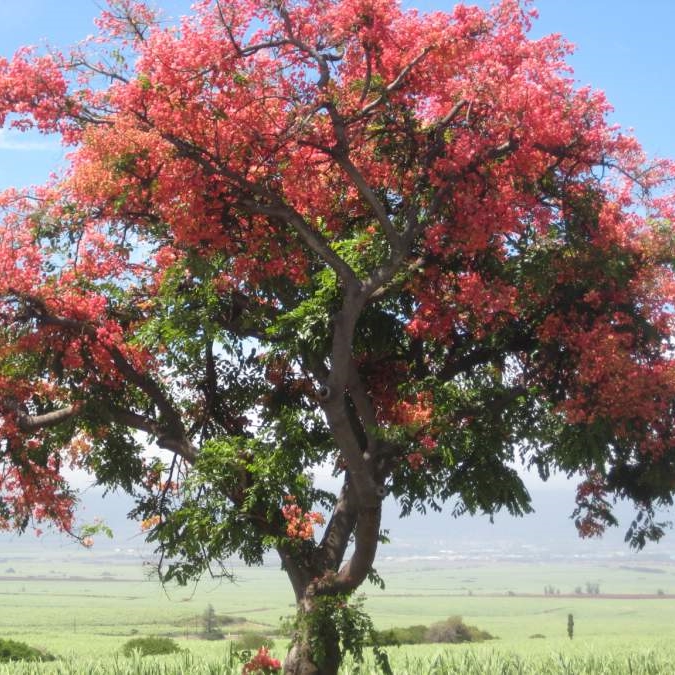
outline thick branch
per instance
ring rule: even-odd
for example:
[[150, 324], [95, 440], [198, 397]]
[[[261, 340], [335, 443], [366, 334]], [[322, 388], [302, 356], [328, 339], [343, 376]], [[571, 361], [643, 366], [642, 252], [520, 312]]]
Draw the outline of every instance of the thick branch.
[[[394, 227], [387, 213], [383, 203], [368, 184], [364, 176], [354, 164], [351, 160], [348, 153], [348, 148], [342, 149], [338, 148], [329, 152], [336, 162], [345, 172], [353, 182], [359, 193], [364, 200], [372, 209], [386, 237], [393, 249], [398, 249], [400, 246], [400, 236]], [[346, 132], [344, 135], [346, 142]]]
[[167, 432], [160, 423], [147, 417], [131, 411], [109, 406], [106, 409], [113, 421], [133, 429], [144, 432], [155, 438], [158, 446], [169, 451], [173, 452], [192, 464], [196, 459], [197, 453], [194, 447], [183, 438], [176, 438]]
[[354, 541], [354, 552], [351, 557], [335, 576], [328, 575], [317, 582], [313, 590], [318, 594], [330, 594], [346, 592], [350, 592], [359, 587], [372, 570], [379, 541], [381, 514], [381, 503], [376, 506], [364, 508], [360, 507], [358, 511]]
[[309, 225], [299, 212], [285, 202], [281, 196], [258, 183], [253, 183], [237, 172], [233, 171], [204, 149], [169, 134], [162, 136], [185, 156], [195, 161], [210, 175], [220, 174], [232, 182], [231, 186], [237, 193], [234, 204], [250, 215], [263, 215], [278, 219], [292, 227], [308, 248], [318, 255], [323, 261], [331, 267], [345, 284], [357, 283], [357, 278], [353, 270], [330, 246], [326, 239]]
[[530, 334], [515, 333], [497, 346], [480, 345], [464, 353], [457, 353], [465, 344], [460, 342], [448, 352], [443, 366], [434, 376], [445, 381], [450, 380], [461, 373], [468, 373], [474, 366], [490, 363], [504, 358], [504, 354], [530, 351], [537, 345], [535, 340]]
[[[363, 579], [370, 570], [377, 546], [377, 538], [379, 534], [379, 517], [384, 489], [376, 482], [373, 462], [363, 453], [360, 440], [353, 426], [345, 394], [348, 390], [354, 330], [366, 299], [359, 288], [349, 288], [345, 295], [342, 308], [334, 317], [333, 340], [331, 356], [331, 370], [326, 382], [327, 394], [323, 403], [323, 409], [333, 437], [348, 468], [350, 480], [349, 489], [354, 491], [354, 501], [357, 512], [356, 547], [351, 566], [354, 570], [345, 574], [357, 579], [363, 570]], [[373, 541], [370, 536], [372, 523], [375, 518], [377, 525]]]
[[352, 285], [360, 283], [351, 266], [347, 263], [331, 248], [326, 240], [308, 224], [304, 218], [293, 208], [285, 204], [278, 196], [274, 195], [272, 204], [263, 204], [253, 200], [242, 200], [241, 205], [251, 213], [275, 217], [289, 224], [296, 232], [308, 247], [333, 269], [345, 285]]
[[143, 373], [139, 373], [129, 362], [116, 347], [109, 347], [108, 350], [112, 357], [115, 365], [122, 375], [130, 382], [134, 384], [150, 398], [157, 407], [161, 417], [165, 419], [169, 426], [172, 432], [177, 433], [182, 438], [187, 440], [181, 417], [155, 381], [147, 375]]
[[353, 402], [361, 422], [368, 444], [368, 453], [365, 458], [368, 462], [375, 451], [377, 440], [374, 434], [377, 427], [377, 422], [372, 402], [367, 392], [357, 368], [356, 362], [352, 359], [349, 368], [348, 381], [347, 385], [351, 400]]
[[377, 288], [370, 295], [370, 301], [376, 301], [384, 297], [390, 291], [394, 288], [401, 286], [407, 282], [410, 275], [425, 266], [426, 260], [425, 256], [420, 256], [408, 264], [404, 269], [406, 274], [399, 279], [395, 279], [396, 273], [390, 276], [389, 280], [378, 278], [368, 282], [365, 285], [371, 286]]
[[80, 410], [80, 406], [70, 405], [54, 411], [37, 415], [31, 415], [20, 409], [16, 403], [6, 404], [9, 409], [15, 411], [18, 425], [20, 430], [25, 432], [29, 432], [56, 426], [76, 416]]
[[304, 596], [312, 578], [308, 569], [304, 567], [299, 563], [297, 553], [291, 545], [278, 544], [276, 548], [278, 554], [282, 562], [282, 566], [286, 573], [290, 581], [294, 591], [296, 602], [301, 600]]
[[357, 521], [357, 511], [354, 498], [354, 493], [349, 484], [349, 474], [347, 473], [331, 517], [327, 524], [324, 534], [318, 548], [317, 553], [320, 568], [337, 571], [342, 562]]

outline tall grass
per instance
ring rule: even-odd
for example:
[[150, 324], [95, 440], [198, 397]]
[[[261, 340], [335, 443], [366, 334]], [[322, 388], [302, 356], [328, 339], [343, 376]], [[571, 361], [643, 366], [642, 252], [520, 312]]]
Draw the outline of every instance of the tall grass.
[[[447, 650], [432, 656], [412, 656], [404, 652], [397, 654], [392, 663], [395, 675], [659, 675], [674, 672], [672, 654], [653, 652], [637, 653], [618, 656], [607, 654], [597, 655], [569, 656], [558, 653], [543, 657], [525, 657], [497, 652], [476, 653], [468, 651], [454, 654]], [[235, 654], [226, 652], [220, 660], [198, 658], [186, 652], [178, 656], [141, 658], [137, 653], [129, 658], [119, 656], [111, 659], [97, 661], [76, 659], [64, 660], [53, 663], [17, 663], [0, 665], [0, 675], [240, 675], [242, 667]], [[371, 660], [359, 665], [348, 659], [341, 670], [342, 675], [377, 675], [377, 669]]]
[[[477, 653], [468, 651], [460, 654], [441, 652], [434, 656], [418, 657], [404, 655], [391, 664], [396, 675], [645, 675], [666, 674], [673, 675], [673, 666], [672, 655], [658, 654], [654, 652], [622, 655], [617, 657], [607, 654], [600, 655], [568, 656], [561, 654], [553, 654], [543, 657], [526, 657], [497, 651]], [[343, 675], [374, 675], [377, 671], [371, 663], [361, 666], [351, 663], [344, 663]]]
[[196, 658], [187, 651], [178, 656], [160, 657], [143, 657], [137, 653], [128, 658], [121, 656], [116, 656], [111, 659], [101, 660], [68, 659], [52, 663], [22, 663], [0, 664], [0, 675], [240, 675], [242, 666], [232, 653], [225, 652], [223, 658], [218, 661]]

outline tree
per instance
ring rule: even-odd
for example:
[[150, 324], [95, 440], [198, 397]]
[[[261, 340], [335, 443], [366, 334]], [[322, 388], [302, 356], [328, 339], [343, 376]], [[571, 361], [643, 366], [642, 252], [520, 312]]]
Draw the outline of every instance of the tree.
[[[664, 534], [654, 514], [674, 493], [673, 202], [664, 189], [673, 174], [672, 162], [648, 162], [636, 141], [605, 122], [608, 105], [600, 92], [575, 88], [564, 60], [571, 48], [557, 35], [533, 41], [526, 36], [533, 13], [515, 0], [504, 0], [489, 11], [459, 5], [450, 13], [418, 14], [387, 0], [204, 0], [176, 27], [166, 26], [142, 1], [113, 0], [98, 22], [99, 35], [67, 54], [24, 51], [0, 65], [0, 114], [4, 124], [60, 134], [70, 151], [65, 171], [40, 189], [4, 192], [0, 266], [0, 351], [3, 525], [20, 529], [47, 519], [71, 530], [75, 497], [61, 473], [67, 464], [86, 468], [101, 484], [135, 494], [137, 516], [161, 554], [163, 578], [187, 582], [235, 553], [252, 565], [276, 549], [297, 598], [297, 627], [284, 669], [290, 673], [335, 673], [345, 648], [358, 650], [367, 621], [348, 598], [374, 571], [383, 498], [393, 495], [404, 514], [452, 503], [452, 513], [532, 510], [514, 462], [536, 467], [544, 479], [554, 470], [581, 475], [575, 514], [580, 534], [593, 537], [613, 523], [612, 497], [633, 499], [639, 512], [626, 537], [635, 547]], [[322, 490], [312, 479], [318, 466], [330, 466], [343, 483], [338, 495]], [[165, 454], [148, 460], [149, 441]]]
[[219, 630], [217, 617], [213, 606], [210, 602], [204, 612], [202, 620], [204, 629], [203, 636], [208, 639], [223, 639], [224, 637], [223, 633]]

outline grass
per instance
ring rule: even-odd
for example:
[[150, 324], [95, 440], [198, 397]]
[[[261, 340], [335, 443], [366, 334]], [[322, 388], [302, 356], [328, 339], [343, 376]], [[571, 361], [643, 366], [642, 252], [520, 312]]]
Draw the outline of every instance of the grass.
[[[674, 650], [650, 651], [613, 655], [552, 653], [541, 657], [525, 658], [516, 654], [507, 654], [497, 651], [476, 652], [472, 651], [438, 650], [432, 654], [418, 653], [413, 648], [393, 651], [390, 658], [395, 675], [646, 675], [672, 673]], [[127, 659], [118, 657], [105, 660], [69, 660], [46, 664], [11, 664], [0, 666], [0, 675], [118, 675], [240, 675], [242, 663], [230, 652], [225, 651], [218, 660], [195, 657], [189, 653], [168, 657], [143, 658], [136, 656]], [[375, 675], [378, 671], [370, 658], [363, 664], [346, 661], [341, 671], [342, 675]]]
[[[390, 650], [395, 673], [576, 673], [672, 673], [675, 658], [675, 603], [667, 595], [675, 592], [675, 565], [666, 561], [637, 565], [575, 563], [567, 565], [501, 564], [465, 566], [437, 563], [383, 563], [379, 570], [388, 584], [384, 592], [368, 586], [366, 606], [378, 629], [441, 621], [454, 614], [499, 638], [486, 644], [443, 648], [423, 645]], [[0, 559], [0, 636], [24, 641], [61, 657], [61, 661], [31, 670], [29, 665], [0, 667], [0, 675], [44, 673], [59, 675], [117, 675], [240, 674], [241, 664], [228, 664], [228, 643], [195, 640], [202, 629], [202, 614], [210, 603], [218, 615], [246, 617], [248, 622], [221, 626], [227, 636], [235, 637], [244, 631], [274, 632], [281, 617], [293, 613], [293, 597], [284, 575], [276, 569], [238, 569], [238, 583], [206, 581], [194, 588], [162, 588], [155, 579], [146, 579], [138, 560], [120, 559], [111, 554], [88, 558], [87, 552], [69, 551], [59, 559]], [[121, 646], [132, 636], [172, 635], [189, 654], [151, 659], [135, 665], [120, 655]], [[647, 599], [576, 596], [573, 589], [588, 582], [599, 583], [601, 594], [653, 594]], [[344, 674], [375, 673], [372, 661], [360, 670], [354, 663], [346, 665]], [[567, 639], [567, 614], [574, 614], [575, 638]], [[547, 584], [560, 589], [562, 595], [542, 596]], [[283, 657], [283, 644], [279, 641], [276, 656]], [[542, 634], [545, 638], [531, 639], [532, 634]], [[655, 597], [659, 588], [666, 596]]]

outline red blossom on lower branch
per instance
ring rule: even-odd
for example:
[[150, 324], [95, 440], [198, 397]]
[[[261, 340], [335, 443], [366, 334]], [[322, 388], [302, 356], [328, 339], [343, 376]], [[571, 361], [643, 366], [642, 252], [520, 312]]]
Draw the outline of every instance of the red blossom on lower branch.
[[151, 530], [157, 526], [161, 522], [161, 517], [157, 514], [155, 514], [141, 521], [141, 530], [144, 532]]
[[406, 456], [406, 459], [411, 468], [415, 471], [421, 469], [425, 462], [425, 458], [423, 454], [419, 452], [414, 452], [416, 453], [411, 453]]
[[281, 508], [283, 517], [287, 521], [286, 532], [289, 538], [307, 540], [313, 537], [315, 524], [324, 525], [325, 519], [323, 515], [317, 512], [309, 512], [303, 513], [302, 509], [295, 503], [295, 497], [290, 495], [285, 498], [287, 504]]

